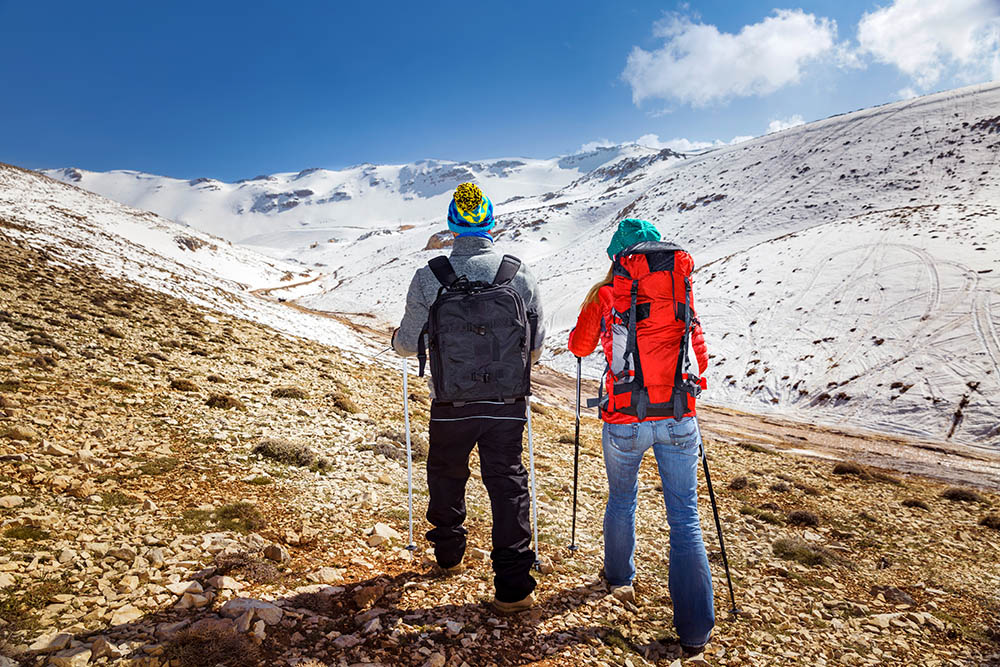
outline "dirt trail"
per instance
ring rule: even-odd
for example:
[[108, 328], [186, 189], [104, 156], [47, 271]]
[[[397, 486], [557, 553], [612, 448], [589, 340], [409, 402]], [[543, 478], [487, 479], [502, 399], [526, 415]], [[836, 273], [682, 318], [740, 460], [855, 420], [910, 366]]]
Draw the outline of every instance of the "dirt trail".
[[[890, 434], [801, 422], [779, 416], [754, 414], [701, 401], [699, 405], [699, 417], [703, 433], [709, 444], [714, 440], [730, 442], [749, 441], [789, 453], [812, 457], [856, 461], [868, 465], [909, 474], [916, 474], [956, 484], [969, 484], [995, 490], [1000, 489], [1000, 455], [954, 444]], [[539, 367], [533, 373], [534, 394], [544, 402], [569, 408], [575, 405], [575, 379], [546, 367]], [[585, 380], [582, 389], [582, 399], [598, 395], [597, 381]], [[582, 414], [596, 416], [596, 411], [584, 409]]]
[[320, 274], [308, 280], [288, 284], [265, 288], [252, 289], [250, 293], [258, 296], [269, 296], [271, 292], [288, 289], [313, 283], [327, 276], [324, 274]]
[[[750, 441], [791, 454], [834, 460], [851, 460], [875, 467], [923, 476], [955, 484], [967, 484], [1000, 491], [1000, 454], [944, 442], [869, 431], [802, 422], [783, 417], [750, 413], [701, 401], [699, 408], [699, 417], [703, 433], [709, 445], [713, 440], [731, 442]], [[544, 366], [537, 366], [533, 371], [533, 389], [536, 400], [573, 411], [576, 398], [575, 378]], [[361, 324], [342, 314], [316, 310], [288, 301], [283, 304], [299, 311], [335, 320], [383, 345], [389, 345], [389, 330]], [[595, 380], [584, 380], [581, 392], [583, 400], [598, 395], [598, 386]], [[586, 417], [597, 418], [597, 410], [584, 408], [581, 412]], [[254, 294], [265, 295], [275, 288], [255, 290]]]

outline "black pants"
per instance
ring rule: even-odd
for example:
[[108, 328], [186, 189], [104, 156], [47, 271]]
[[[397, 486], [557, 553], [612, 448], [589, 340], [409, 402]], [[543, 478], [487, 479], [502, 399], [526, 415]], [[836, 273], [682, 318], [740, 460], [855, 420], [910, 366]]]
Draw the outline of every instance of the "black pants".
[[429, 451], [427, 465], [429, 495], [428, 520], [435, 527], [426, 534], [433, 544], [437, 561], [442, 567], [452, 567], [462, 560], [466, 547], [467, 530], [463, 525], [466, 517], [465, 486], [470, 475], [468, 462], [472, 449], [478, 442], [482, 478], [490, 498], [493, 518], [491, 554], [497, 600], [505, 602], [519, 601], [532, 592], [536, 583], [530, 572], [536, 556], [531, 548], [529, 476], [521, 462], [522, 436], [525, 424], [525, 404], [524, 400], [511, 404], [474, 403], [460, 407], [432, 404], [429, 432]]

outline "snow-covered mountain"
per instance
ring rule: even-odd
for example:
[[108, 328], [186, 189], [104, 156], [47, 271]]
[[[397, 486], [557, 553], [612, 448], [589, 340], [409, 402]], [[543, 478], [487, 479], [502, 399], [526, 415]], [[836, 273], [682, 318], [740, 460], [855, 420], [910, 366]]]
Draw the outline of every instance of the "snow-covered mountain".
[[463, 162], [428, 160], [402, 165], [361, 165], [339, 171], [311, 168], [294, 173], [263, 175], [229, 184], [209, 178], [182, 180], [131, 171], [93, 172], [72, 168], [43, 171], [52, 177], [238, 243], [274, 249], [279, 254], [289, 248], [311, 243], [354, 239], [373, 228], [394, 226], [440, 218], [457, 184], [468, 181], [479, 182], [495, 203], [508, 210], [517, 210], [521, 198], [557, 190], [601, 166], [627, 157], [642, 159], [659, 153], [655, 150], [635, 145], [602, 148], [571, 156], [543, 160], [522, 158]]
[[[352, 313], [385, 325], [397, 319], [412, 271], [440, 250], [424, 249], [441, 229], [451, 188], [462, 180], [477, 180], [498, 205], [498, 245], [529, 262], [540, 279], [551, 338], [546, 363], [569, 370], [574, 362], [563, 346], [583, 294], [608, 268], [605, 246], [616, 222], [626, 215], [647, 218], [696, 257], [696, 300], [713, 358], [707, 399], [756, 411], [774, 411], [810, 419], [909, 433], [992, 447], [1000, 447], [1000, 181], [1000, 84], [985, 84], [838, 116], [702, 154], [685, 156], [633, 146], [545, 161], [441, 163], [282, 175], [239, 184], [176, 181], [127, 173], [94, 174], [65, 170], [52, 174], [127, 202], [255, 246], [319, 272], [320, 279], [286, 293], [311, 308]], [[594, 356], [587, 369], [595, 377], [602, 368]], [[294, 195], [299, 178], [310, 195]]]

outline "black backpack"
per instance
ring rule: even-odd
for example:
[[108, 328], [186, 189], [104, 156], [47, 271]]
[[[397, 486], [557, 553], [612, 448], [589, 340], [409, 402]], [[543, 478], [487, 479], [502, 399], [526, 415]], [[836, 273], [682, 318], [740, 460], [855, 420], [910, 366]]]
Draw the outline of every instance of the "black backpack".
[[466, 276], [458, 277], [446, 256], [436, 257], [427, 263], [441, 285], [418, 341], [419, 376], [423, 376], [429, 347], [432, 379], [436, 401], [460, 406], [472, 401], [493, 400], [509, 402], [530, 395], [530, 357], [533, 346], [534, 313], [528, 314], [521, 295], [510, 283], [520, 268], [521, 260], [505, 254], [493, 282], [470, 281]]

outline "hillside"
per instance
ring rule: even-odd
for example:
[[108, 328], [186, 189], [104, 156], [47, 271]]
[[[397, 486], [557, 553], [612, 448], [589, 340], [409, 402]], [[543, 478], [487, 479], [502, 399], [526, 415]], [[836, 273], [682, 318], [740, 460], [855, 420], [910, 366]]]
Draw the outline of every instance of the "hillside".
[[319, 276], [293, 264], [279, 261], [143, 211], [137, 210], [58, 182], [37, 173], [0, 163], [0, 218], [9, 236], [36, 248], [47, 248], [65, 261], [98, 267], [113, 277], [131, 280], [148, 288], [198, 304], [263, 323], [287, 333], [301, 335], [347, 350], [368, 350], [370, 343], [354, 334], [350, 328], [332, 320], [296, 311], [255, 296], [253, 292], [276, 286], [309, 282]]
[[[548, 573], [538, 575], [540, 605], [531, 613], [500, 619], [481, 603], [490, 597], [488, 499], [475, 471], [470, 486], [470, 569], [456, 577], [440, 578], [426, 559], [425, 486], [418, 454], [416, 473], [417, 552], [406, 551], [405, 462], [401, 457], [400, 368], [257, 324], [215, 306], [211, 310], [93, 267], [93, 249], [41, 234], [46, 224], [23, 211], [17, 220], [0, 219], [0, 640], [23, 665], [251, 665], [674, 664], [680, 652], [672, 633], [665, 585], [667, 548], [656, 472], [648, 459], [641, 473], [637, 599], [611, 597], [598, 577], [604, 481], [597, 420], [584, 418], [579, 553], [568, 553], [573, 415], [565, 406], [538, 407], [533, 416], [540, 497], [541, 550]], [[798, 435], [760, 441], [738, 415], [705, 411], [703, 420], [741, 614], [731, 621], [718, 550], [710, 546], [719, 622], [710, 651], [687, 664], [1000, 664], [998, 495], [797, 456], [773, 445], [803, 447]], [[414, 381], [411, 407], [419, 453], [428, 415], [426, 389]], [[713, 545], [711, 510], [702, 486], [702, 523]]]
[[[697, 259], [696, 298], [712, 357], [707, 400], [718, 404], [848, 427], [861, 427], [992, 449], [1000, 448], [1000, 428], [995, 417], [1000, 407], [1000, 257], [996, 221], [1000, 212], [1000, 116], [1000, 84], [985, 84], [837, 116], [695, 156], [625, 147], [535, 164], [528, 161], [497, 178], [495, 168], [433, 163], [438, 189], [404, 192], [399, 167], [376, 185], [359, 181], [354, 171], [268, 176], [267, 187], [285, 191], [296, 178], [355, 179], [357, 201], [380, 202], [351, 209], [301, 205], [260, 218], [232, 203], [251, 185], [173, 183], [147, 175], [80, 173], [79, 185], [212, 231], [221, 218], [243, 226], [237, 235], [270, 255], [296, 261], [316, 272], [317, 281], [273, 294], [323, 312], [350, 313], [355, 321], [383, 329], [397, 321], [411, 272], [440, 250], [426, 250], [428, 239], [444, 228], [447, 172], [459, 180], [473, 176], [499, 204], [499, 247], [530, 262], [541, 283], [550, 335], [545, 364], [568, 372], [574, 363], [563, 347], [585, 287], [606, 272], [605, 244], [617, 219], [630, 214], [655, 221], [665, 236], [683, 244]], [[587, 362], [587, 375], [595, 378], [603, 368], [596, 357]], [[49, 172], [58, 177], [76, 179], [70, 172]], [[325, 228], [313, 214], [329, 215]], [[215, 206], [230, 205], [223, 216]]]

